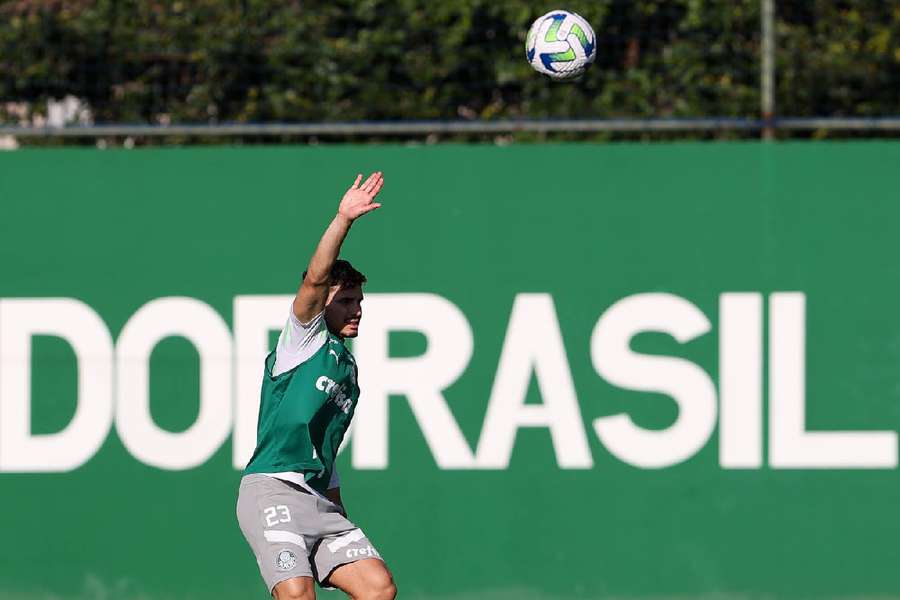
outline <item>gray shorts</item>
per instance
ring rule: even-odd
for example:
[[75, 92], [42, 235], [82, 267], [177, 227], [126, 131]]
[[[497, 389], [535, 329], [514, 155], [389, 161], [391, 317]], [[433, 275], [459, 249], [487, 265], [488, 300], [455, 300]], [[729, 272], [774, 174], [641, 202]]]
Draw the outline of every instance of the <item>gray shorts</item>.
[[280, 581], [301, 576], [314, 577], [319, 584], [325, 586], [329, 576], [339, 566], [368, 558], [382, 559], [362, 531], [344, 516], [336, 505], [322, 499], [295, 485], [260, 474], [251, 474], [243, 477], [240, 484], [237, 506], [237, 518], [243, 534], [255, 555], [262, 576], [270, 592]]

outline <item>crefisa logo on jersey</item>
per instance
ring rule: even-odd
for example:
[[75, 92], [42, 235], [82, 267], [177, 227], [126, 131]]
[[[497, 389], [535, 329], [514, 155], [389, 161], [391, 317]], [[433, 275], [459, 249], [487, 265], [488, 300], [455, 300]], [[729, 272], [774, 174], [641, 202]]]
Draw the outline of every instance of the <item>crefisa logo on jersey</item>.
[[343, 413], [348, 414], [352, 404], [351, 399], [347, 397], [345, 388], [326, 376], [320, 376], [316, 382], [316, 389], [326, 392], [329, 396], [329, 400], [333, 401]]
[[295, 567], [296, 563], [296, 556], [292, 551], [285, 549], [279, 552], [276, 558], [276, 567], [282, 571], [287, 571]]

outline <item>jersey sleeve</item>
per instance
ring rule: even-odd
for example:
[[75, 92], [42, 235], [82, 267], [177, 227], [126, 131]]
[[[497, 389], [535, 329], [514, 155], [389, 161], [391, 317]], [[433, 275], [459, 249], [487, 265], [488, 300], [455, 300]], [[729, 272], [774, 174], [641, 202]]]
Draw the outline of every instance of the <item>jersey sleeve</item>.
[[328, 334], [324, 316], [324, 310], [307, 323], [301, 323], [291, 308], [287, 322], [280, 334], [276, 348], [276, 358], [273, 370], [273, 377], [286, 372], [309, 359], [326, 343]]

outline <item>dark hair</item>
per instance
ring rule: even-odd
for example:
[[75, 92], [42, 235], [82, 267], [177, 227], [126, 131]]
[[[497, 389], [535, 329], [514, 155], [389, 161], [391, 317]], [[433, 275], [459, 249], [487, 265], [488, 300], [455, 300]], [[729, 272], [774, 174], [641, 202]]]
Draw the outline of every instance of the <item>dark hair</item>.
[[[340, 286], [344, 289], [360, 286], [367, 281], [366, 276], [354, 268], [348, 260], [337, 259], [334, 263], [331, 268], [329, 276], [329, 287]], [[308, 271], [304, 271], [302, 277], [306, 278]]]

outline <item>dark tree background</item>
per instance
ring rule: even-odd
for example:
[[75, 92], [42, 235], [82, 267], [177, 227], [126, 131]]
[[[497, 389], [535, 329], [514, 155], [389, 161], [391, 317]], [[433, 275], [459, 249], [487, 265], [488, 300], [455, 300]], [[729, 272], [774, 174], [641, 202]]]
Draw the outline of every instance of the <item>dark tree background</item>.
[[[655, 117], [755, 117], [759, 115], [760, 0], [573, 0], [560, 3], [541, 0], [346, 0], [308, 1], [0, 0], [0, 123], [25, 122], [47, 111], [47, 100], [75, 96], [88, 105], [94, 122], [137, 124], [449, 119]], [[900, 115], [900, 1], [866, 0], [839, 2], [792, 0], [777, 3], [777, 102], [779, 114], [794, 116]], [[533, 72], [524, 59], [524, 36], [532, 19], [559, 5], [578, 12], [594, 25], [598, 39], [597, 62], [578, 83], [555, 83]]]

